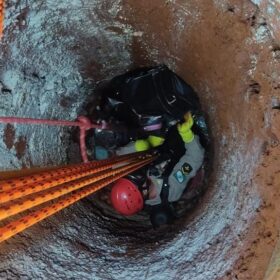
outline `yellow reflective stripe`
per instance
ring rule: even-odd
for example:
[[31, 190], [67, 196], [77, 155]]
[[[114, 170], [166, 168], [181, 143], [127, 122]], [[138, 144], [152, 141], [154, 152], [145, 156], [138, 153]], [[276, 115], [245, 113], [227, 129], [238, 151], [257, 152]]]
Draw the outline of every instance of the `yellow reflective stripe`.
[[181, 137], [185, 143], [189, 143], [193, 141], [194, 137], [194, 134], [191, 129], [182, 133], [180, 131], [179, 133]]
[[192, 117], [189, 113], [188, 116], [187, 114], [188, 118], [185, 117], [186, 121], [182, 124], [178, 124], [177, 127], [179, 133], [181, 137], [185, 143], [189, 143], [193, 141], [194, 137], [194, 134], [191, 129], [193, 125], [194, 122]]
[[163, 144], [163, 143], [165, 139], [161, 137], [150, 135], [148, 138], [148, 140], [151, 146], [153, 147], [157, 147]]
[[135, 143], [135, 150], [138, 152], [145, 151], [150, 149], [150, 145], [148, 141], [143, 139], [139, 139], [141, 140], [137, 140]]

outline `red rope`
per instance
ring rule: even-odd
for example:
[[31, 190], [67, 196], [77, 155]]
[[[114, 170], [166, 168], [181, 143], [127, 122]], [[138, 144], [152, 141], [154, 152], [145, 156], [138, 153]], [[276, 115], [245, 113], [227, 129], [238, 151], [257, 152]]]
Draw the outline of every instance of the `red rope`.
[[53, 120], [41, 119], [26, 118], [12, 117], [0, 117], [0, 123], [11, 124], [11, 123], [16, 124], [30, 124], [39, 125], [62, 126], [66, 126], [70, 127], [74, 126], [79, 127], [80, 131], [80, 145], [81, 155], [84, 163], [88, 163], [88, 158], [86, 148], [86, 144], [85, 140], [86, 136], [86, 132], [91, 129], [109, 129], [109, 128], [106, 123], [102, 123], [101, 125], [97, 124], [93, 124], [88, 118], [84, 116], [81, 116], [75, 121]]

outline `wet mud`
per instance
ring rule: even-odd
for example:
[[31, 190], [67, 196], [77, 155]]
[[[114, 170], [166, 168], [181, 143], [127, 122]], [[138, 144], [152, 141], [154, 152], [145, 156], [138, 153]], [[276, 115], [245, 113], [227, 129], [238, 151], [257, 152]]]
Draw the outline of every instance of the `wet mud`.
[[[263, 1], [264, 5], [256, 5], [261, 1], [216, 0], [182, 1], [177, 0], [133, 1], [38, 1], [29, 5], [26, 1], [9, 0], [7, 4], [5, 35], [1, 43], [1, 73], [0, 114], [33, 117], [72, 119], [85, 112], [85, 105], [94, 98], [95, 90], [99, 82], [135, 67], [165, 63], [194, 87], [200, 98], [210, 126], [214, 145], [213, 163], [207, 192], [198, 202], [196, 208], [175, 224], [157, 231], [150, 228], [144, 215], [133, 219], [108, 215], [109, 206], [99, 208], [100, 194], [94, 195], [46, 220], [2, 244], [0, 248], [0, 279], [166, 279], [226, 279], [263, 279], [275, 245], [278, 239], [279, 215], [280, 154], [279, 150], [280, 130], [280, 79], [278, 74], [280, 69], [279, 46], [275, 24], [265, 8], [270, 1]], [[78, 145], [73, 141], [72, 130], [60, 128], [12, 126], [0, 126], [1, 169], [7, 169], [58, 164], [80, 160]]]

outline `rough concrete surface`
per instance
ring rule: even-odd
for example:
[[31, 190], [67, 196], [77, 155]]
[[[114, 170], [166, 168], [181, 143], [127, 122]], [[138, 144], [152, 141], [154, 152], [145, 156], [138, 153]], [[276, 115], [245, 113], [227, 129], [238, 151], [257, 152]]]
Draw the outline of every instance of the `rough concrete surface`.
[[[181, 0], [129, 1], [50, 0], [33, 2], [14, 0], [7, 2], [5, 34], [1, 44], [1, 70], [0, 115], [13, 115], [31, 117], [74, 119], [82, 110], [84, 104], [91, 98], [97, 82], [137, 66], [165, 63], [179, 74], [196, 89], [201, 99], [211, 127], [214, 145], [213, 170], [209, 179], [209, 190], [193, 212], [166, 230], [154, 231], [141, 221], [120, 219], [108, 216], [93, 203], [95, 195], [67, 209], [0, 245], [0, 279], [193, 279], [197, 280], [230, 279], [263, 279], [277, 239], [280, 222], [278, 204], [279, 200], [280, 166], [279, 144], [280, 134], [280, 77], [280, 46], [276, 36], [277, 26], [268, 21], [265, 3], [277, 5], [277, 1], [211, 0], [185, 1]], [[69, 155], [68, 147], [71, 141], [71, 130], [40, 127], [0, 126], [1, 169], [51, 165], [79, 159], [78, 151]]]

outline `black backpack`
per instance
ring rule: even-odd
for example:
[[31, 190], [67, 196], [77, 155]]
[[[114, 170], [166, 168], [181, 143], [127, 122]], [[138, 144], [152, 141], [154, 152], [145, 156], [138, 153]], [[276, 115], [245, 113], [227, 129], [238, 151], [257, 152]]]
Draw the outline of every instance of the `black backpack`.
[[104, 91], [101, 106], [103, 111], [105, 110], [109, 114], [120, 121], [124, 121], [129, 126], [134, 127], [141, 127], [150, 124], [162, 117], [167, 123], [173, 120], [180, 120], [187, 111], [195, 112], [200, 111], [200, 104], [198, 96], [191, 87], [165, 65], [161, 65], [156, 67], [144, 68], [139, 68], [135, 70], [116, 77], [111, 80]]

